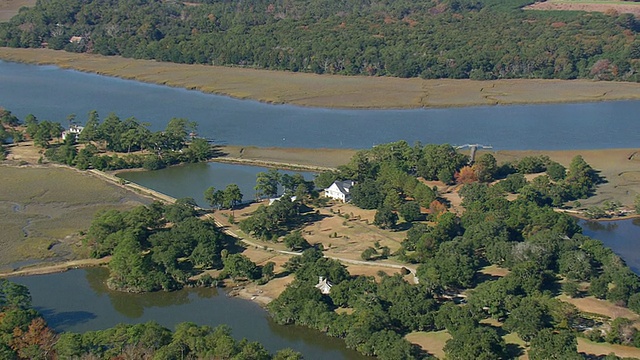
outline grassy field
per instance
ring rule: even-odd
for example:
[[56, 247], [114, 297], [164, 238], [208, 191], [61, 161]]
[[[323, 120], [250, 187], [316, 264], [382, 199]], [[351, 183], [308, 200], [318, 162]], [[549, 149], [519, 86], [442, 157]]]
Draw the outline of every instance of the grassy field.
[[30, 7], [35, 5], [36, 0], [0, 0], [0, 22], [5, 22], [18, 13], [19, 9], [22, 7]]
[[252, 99], [270, 103], [285, 103], [304, 106], [332, 108], [400, 108], [445, 107], [480, 105], [536, 103], [579, 102], [630, 99], [640, 99], [640, 83], [608, 82], [596, 82], [588, 80], [498, 80], [494, 81], [405, 79], [386, 77], [338, 76], [199, 65], [187, 65], [84, 54], [70, 53], [45, 49], [24, 49], [0, 48], [0, 59], [38, 64], [52, 64], [65, 68], [182, 88], [192, 89], [244, 99]]
[[33, 263], [45, 261], [52, 258], [62, 258], [67, 259], [75, 257], [79, 238], [79, 231], [87, 229], [95, 213], [102, 209], [124, 209], [150, 201], [89, 175], [71, 169], [56, 167], [23, 167], [1, 166], [0, 171], [0, 224], [0, 249], [0, 269], [9, 269], [18, 262]]
[[538, 2], [525, 8], [525, 9], [542, 10], [571, 11], [601, 12], [606, 14], [615, 15], [623, 13], [629, 13], [635, 15], [636, 17], [640, 17], [640, 3], [630, 1], [608, 0], [549, 0], [542, 2]]

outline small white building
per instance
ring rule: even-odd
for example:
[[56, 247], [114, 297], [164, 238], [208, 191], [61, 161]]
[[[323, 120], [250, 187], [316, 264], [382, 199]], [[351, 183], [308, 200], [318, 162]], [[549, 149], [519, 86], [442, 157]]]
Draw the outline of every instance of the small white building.
[[349, 202], [351, 199], [351, 192], [350, 194], [351, 189], [355, 184], [355, 182], [351, 180], [347, 180], [341, 181], [338, 180], [331, 184], [332, 185], [324, 190], [324, 196], [345, 202]]
[[322, 294], [329, 294], [331, 289], [333, 285], [325, 278], [323, 276], [319, 276], [319, 281], [317, 285], [314, 287], [320, 290]]
[[78, 125], [71, 125], [69, 129], [62, 132], [61, 136], [63, 141], [64, 140], [65, 140], [67, 135], [71, 134], [75, 134], [77, 138], [83, 130], [84, 128], [85, 127]]

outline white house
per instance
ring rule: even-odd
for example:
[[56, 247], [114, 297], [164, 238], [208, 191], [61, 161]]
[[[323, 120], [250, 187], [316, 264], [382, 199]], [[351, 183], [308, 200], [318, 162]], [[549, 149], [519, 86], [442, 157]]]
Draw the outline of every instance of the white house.
[[345, 180], [343, 181], [336, 181], [329, 187], [324, 190], [325, 197], [331, 198], [345, 202], [349, 202], [351, 199], [351, 192], [350, 194], [351, 189], [355, 184], [355, 182], [351, 180]]
[[322, 294], [329, 294], [332, 286], [333, 286], [327, 279], [320, 275], [318, 284], [314, 287], [320, 290]]
[[77, 138], [77, 136], [79, 136], [82, 131], [83, 131], [84, 127], [79, 125], [71, 125], [69, 129], [62, 132], [61, 137], [62, 135], [62, 140], [65, 140], [67, 135], [71, 134], [75, 134]]

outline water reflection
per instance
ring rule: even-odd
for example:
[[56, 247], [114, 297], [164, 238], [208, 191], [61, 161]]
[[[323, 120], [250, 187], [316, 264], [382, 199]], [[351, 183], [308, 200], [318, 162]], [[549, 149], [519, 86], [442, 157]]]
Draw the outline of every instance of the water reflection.
[[614, 231], [619, 227], [618, 223], [611, 221], [603, 221], [601, 222], [589, 220], [584, 222], [583, 227], [585, 227], [592, 231], [596, 232], [601, 231], [610, 232]]
[[305, 359], [365, 359], [353, 351], [346, 349], [344, 341], [328, 337], [321, 333], [310, 329], [291, 326], [281, 326], [273, 322], [265, 311], [255, 303], [227, 296], [223, 291], [209, 288], [185, 289], [173, 292], [161, 292], [146, 294], [131, 294], [114, 292], [106, 288], [104, 281], [108, 275], [106, 269], [95, 268], [74, 270], [62, 273], [13, 278], [11, 280], [27, 286], [32, 294], [34, 307], [42, 311], [45, 318], [56, 331], [66, 331], [81, 332], [110, 328], [120, 323], [130, 324], [154, 321], [170, 329], [180, 322], [193, 322], [200, 325], [216, 326], [222, 324], [230, 326], [236, 339], [246, 338], [251, 341], [260, 341], [270, 352], [289, 347], [302, 353]]
[[97, 294], [105, 294], [109, 298], [114, 310], [128, 318], [133, 319], [137, 319], [142, 317], [146, 308], [156, 307], [160, 308], [188, 304], [192, 295], [197, 298], [202, 299], [210, 299], [219, 294], [217, 288], [200, 288], [188, 289], [183, 291], [161, 292], [137, 294], [128, 293], [110, 290], [105, 284], [110, 271], [106, 268], [90, 268], [86, 270], [86, 276], [87, 282], [92, 290]]
[[[238, 185], [243, 195], [243, 201], [249, 201], [255, 198], [256, 175], [260, 172], [265, 172], [269, 170], [263, 167], [211, 162], [207, 163], [187, 164], [154, 171], [123, 172], [117, 176], [175, 198], [193, 197], [200, 206], [209, 207], [204, 197], [204, 191], [211, 186], [221, 191], [228, 185], [233, 183]], [[291, 175], [299, 173], [307, 180], [313, 180], [314, 174], [310, 172], [297, 172], [280, 170], [280, 174], [287, 174]]]
[[583, 229], [583, 234], [603, 242], [605, 246], [610, 248], [619, 256], [623, 259], [626, 263], [636, 274], [640, 274], [640, 228], [640, 219], [634, 219], [632, 220], [626, 220], [598, 222], [580, 220], [579, 223]]

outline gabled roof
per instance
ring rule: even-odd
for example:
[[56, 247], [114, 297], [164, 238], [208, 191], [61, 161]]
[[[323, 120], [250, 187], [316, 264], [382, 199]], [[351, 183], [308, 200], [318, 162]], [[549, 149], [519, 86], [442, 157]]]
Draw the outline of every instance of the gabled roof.
[[349, 194], [351, 188], [356, 183], [352, 180], [348, 180], [340, 181], [338, 180], [333, 182], [332, 186], [335, 185], [340, 192], [344, 194]]

